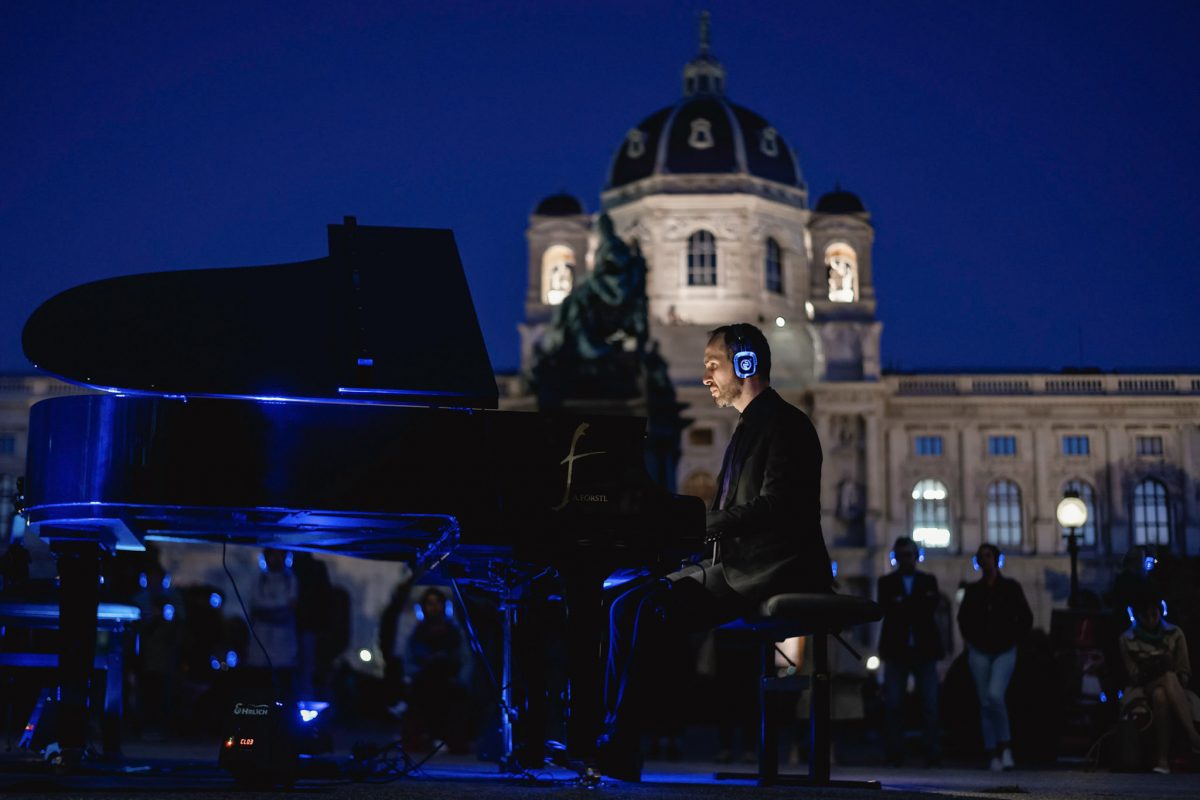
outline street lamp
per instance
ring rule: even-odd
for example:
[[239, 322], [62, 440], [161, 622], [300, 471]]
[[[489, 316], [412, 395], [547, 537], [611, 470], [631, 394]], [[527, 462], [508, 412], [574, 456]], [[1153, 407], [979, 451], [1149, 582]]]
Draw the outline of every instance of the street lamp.
[[1081, 499], [1078, 492], [1074, 490], [1067, 490], [1057, 507], [1056, 514], [1058, 523], [1068, 531], [1068, 550], [1071, 567], [1070, 592], [1067, 606], [1072, 609], [1077, 608], [1078, 592], [1077, 562], [1078, 558], [1078, 529], [1087, 523], [1088, 511], [1086, 503]]

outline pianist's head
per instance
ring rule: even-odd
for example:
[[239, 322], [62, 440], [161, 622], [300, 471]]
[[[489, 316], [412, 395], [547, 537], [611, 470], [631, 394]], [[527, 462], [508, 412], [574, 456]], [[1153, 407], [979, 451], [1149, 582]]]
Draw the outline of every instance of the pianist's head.
[[[764, 389], [768, 386], [770, 381], [771, 359], [770, 347], [762, 331], [755, 326], [747, 323], [737, 323], [716, 328], [710, 332], [704, 355], [704, 375], [703, 384], [708, 387], [718, 407], [734, 407], [740, 412]], [[735, 370], [735, 361], [739, 363], [741, 370]], [[753, 357], [751, 362], [746, 361], [747, 354]], [[747, 376], [740, 377], [739, 371]]]

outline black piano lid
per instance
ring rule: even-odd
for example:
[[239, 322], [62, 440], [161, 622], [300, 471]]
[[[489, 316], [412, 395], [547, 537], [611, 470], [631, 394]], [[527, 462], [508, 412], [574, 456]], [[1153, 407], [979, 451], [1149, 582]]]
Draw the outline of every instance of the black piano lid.
[[264, 266], [161, 272], [102, 280], [62, 292], [35, 309], [23, 331], [23, 350], [35, 367], [77, 384], [112, 391], [169, 395], [391, 402], [495, 409], [499, 400], [494, 375], [452, 232], [445, 230], [358, 225], [349, 217], [342, 225], [329, 225], [329, 256], [309, 261]]

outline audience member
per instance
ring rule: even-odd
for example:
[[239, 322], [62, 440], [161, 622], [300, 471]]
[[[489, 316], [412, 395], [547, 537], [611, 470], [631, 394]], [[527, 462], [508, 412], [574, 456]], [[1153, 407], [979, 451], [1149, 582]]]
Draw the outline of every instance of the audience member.
[[318, 647], [318, 640], [330, 630], [332, 606], [332, 587], [327, 566], [308, 552], [301, 551], [294, 554], [293, 567], [298, 589], [296, 607], [298, 643], [298, 662], [296, 676], [296, 692], [303, 699], [313, 699], [324, 694], [329, 674], [329, 664], [319, 660], [318, 654], [327, 648]]
[[985, 750], [991, 755], [990, 767], [994, 772], [1014, 768], [1006, 694], [1016, 663], [1017, 645], [1029, 632], [1032, 626], [1032, 613], [1019, 583], [1001, 575], [1002, 555], [998, 547], [986, 542], [978, 548], [975, 558], [976, 567], [982, 572], [979, 580], [968, 585], [958, 613], [960, 629], [968, 650], [968, 663], [975, 683], [980, 705], [981, 727]]
[[421, 620], [408, 640], [406, 658], [411, 682], [408, 709], [403, 717], [405, 746], [414, 752], [424, 749], [432, 738], [444, 740], [450, 752], [467, 752], [468, 745], [467, 689], [461, 677], [463, 669], [463, 638], [457, 627], [446, 615], [447, 600], [440, 590], [430, 587], [420, 595]]
[[139, 709], [141, 721], [150, 737], [173, 732], [176, 708], [179, 692], [179, 681], [185, 617], [183, 598], [153, 553], [149, 553], [138, 579], [139, 588], [132, 598], [140, 613], [140, 618], [136, 624], [139, 642], [132, 679], [135, 706]]
[[919, 550], [911, 538], [901, 537], [895, 541], [892, 554], [896, 570], [878, 579], [877, 597], [884, 614], [879, 640], [879, 655], [884, 663], [886, 718], [885, 744], [888, 761], [897, 767], [903, 762], [903, 710], [909, 676], [914, 677], [920, 702], [927, 765], [940, 764], [941, 746], [938, 713], [938, 688], [937, 662], [944, 654], [936, 620], [940, 596], [935, 576], [917, 569]]
[[1153, 714], [1154, 748], [1154, 773], [1169, 773], [1170, 746], [1175, 723], [1183, 730], [1193, 754], [1200, 754], [1200, 736], [1195, 725], [1190, 702], [1185, 689], [1190, 677], [1190, 664], [1186, 640], [1182, 630], [1163, 619], [1162, 599], [1148, 586], [1142, 589], [1130, 607], [1135, 621], [1119, 640], [1121, 655], [1132, 686], [1123, 699], [1127, 706], [1144, 698]]
[[408, 613], [413, 585], [411, 572], [407, 572], [394, 588], [388, 604], [382, 613], [379, 628], [379, 645], [384, 667], [384, 683], [389, 712], [399, 718], [407, 710], [407, 679], [404, 658], [404, 650], [417, 622], [415, 614]]
[[[251, 674], [247, 677], [259, 687], [270, 687], [279, 695], [290, 697], [299, 656], [299, 644], [296, 612], [299, 593], [297, 578], [287, 564], [287, 552], [272, 548], [265, 548], [260, 563], [262, 568], [254, 585], [249, 605], [253, 633], [247, 645], [246, 662]], [[272, 668], [274, 675], [267, 673]]]

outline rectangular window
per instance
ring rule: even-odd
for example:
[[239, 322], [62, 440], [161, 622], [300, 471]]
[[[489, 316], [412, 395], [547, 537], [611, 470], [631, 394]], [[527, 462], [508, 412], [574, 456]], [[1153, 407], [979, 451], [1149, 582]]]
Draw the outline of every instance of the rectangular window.
[[1089, 437], [1086, 435], [1070, 435], [1062, 437], [1062, 451], [1064, 455], [1071, 456], [1084, 456], [1089, 455], [1090, 449]]
[[15, 435], [9, 434], [0, 434], [0, 455], [13, 455], [16, 451], [16, 439]]
[[988, 454], [991, 456], [1016, 456], [1016, 440], [1015, 436], [989, 436], [988, 441]]
[[1136, 440], [1136, 453], [1140, 456], [1159, 456], [1163, 455], [1163, 438], [1160, 436], [1138, 436]]
[[713, 443], [713, 432], [712, 428], [706, 427], [694, 428], [689, 430], [689, 444], [696, 446], [711, 446]]
[[943, 453], [943, 440], [941, 435], [925, 435], [915, 437], [915, 454], [918, 456], [941, 456]]

